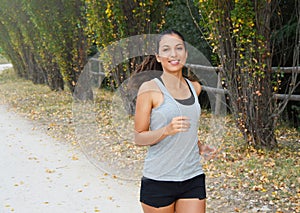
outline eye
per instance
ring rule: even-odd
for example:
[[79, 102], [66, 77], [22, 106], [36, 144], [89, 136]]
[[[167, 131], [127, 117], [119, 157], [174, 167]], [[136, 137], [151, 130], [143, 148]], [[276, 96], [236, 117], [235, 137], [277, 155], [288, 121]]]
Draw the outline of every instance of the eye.
[[181, 51], [182, 50], [184, 49], [183, 46], [177, 46], [177, 48], [176, 49]]
[[164, 52], [166, 52], [170, 49], [168, 48], [163, 48], [162, 51]]

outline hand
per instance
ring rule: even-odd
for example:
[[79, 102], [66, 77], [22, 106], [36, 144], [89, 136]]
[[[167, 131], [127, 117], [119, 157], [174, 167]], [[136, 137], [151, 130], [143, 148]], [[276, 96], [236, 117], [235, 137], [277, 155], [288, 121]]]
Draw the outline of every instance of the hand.
[[187, 132], [189, 130], [190, 126], [190, 122], [188, 117], [182, 116], [178, 116], [180, 117], [174, 117], [170, 123], [166, 126], [166, 135], [173, 135], [179, 132]]
[[215, 147], [212, 147], [208, 145], [204, 145], [202, 144], [198, 141], [199, 152], [203, 157], [205, 160], [209, 160], [213, 159], [216, 155], [218, 151]]

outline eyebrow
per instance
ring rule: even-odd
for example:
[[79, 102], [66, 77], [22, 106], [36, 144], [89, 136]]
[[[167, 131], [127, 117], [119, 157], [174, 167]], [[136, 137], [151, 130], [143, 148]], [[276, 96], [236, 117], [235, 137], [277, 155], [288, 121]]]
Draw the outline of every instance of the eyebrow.
[[[179, 46], [184, 46], [184, 44], [180, 43], [175, 45], [176, 47]], [[160, 47], [170, 47], [170, 45], [165, 44]]]

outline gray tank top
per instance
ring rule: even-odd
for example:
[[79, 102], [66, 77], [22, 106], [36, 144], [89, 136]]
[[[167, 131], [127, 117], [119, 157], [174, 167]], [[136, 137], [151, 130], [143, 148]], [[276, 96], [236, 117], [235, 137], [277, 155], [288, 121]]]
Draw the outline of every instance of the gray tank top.
[[144, 164], [143, 176], [151, 179], [163, 181], [182, 181], [187, 180], [203, 173], [202, 167], [200, 163], [200, 157], [197, 143], [198, 141], [198, 133], [199, 121], [201, 110], [197, 95], [190, 81], [186, 79], [187, 82], [191, 90], [195, 100], [193, 104], [189, 105], [185, 105], [175, 100], [170, 94], [160, 80], [156, 79], [153, 79], [159, 87], [164, 97], [164, 100], [162, 104], [156, 108], [152, 109], [150, 121], [150, 129], [153, 130], [161, 128], [167, 125], [174, 117], [181, 116], [186, 116], [190, 118], [191, 125], [188, 132], [182, 132], [165, 138], [156, 144], [149, 147], [147, 155]]

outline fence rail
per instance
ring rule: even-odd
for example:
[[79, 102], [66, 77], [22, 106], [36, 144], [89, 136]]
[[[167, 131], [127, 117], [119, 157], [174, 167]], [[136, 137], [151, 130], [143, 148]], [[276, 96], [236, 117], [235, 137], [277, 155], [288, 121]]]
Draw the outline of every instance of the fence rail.
[[[218, 88], [215, 88], [207, 86], [202, 86], [203, 90], [205, 91], [210, 92], [221, 95], [228, 94], [228, 90], [221, 88], [221, 84], [220, 73], [223, 69], [220, 67], [214, 67], [201, 65], [195, 64], [186, 64], [186, 67], [192, 69], [202, 69], [200, 70], [211, 72], [211, 71], [218, 72]], [[275, 71], [279, 70], [284, 73], [293, 73], [300, 74], [300, 70], [299, 67], [272, 67], [272, 70]], [[281, 100], [287, 99], [293, 101], [300, 101], [300, 95], [279, 94], [274, 94], [274, 98]]]
[[[202, 69], [200, 70], [205, 71], [211, 72], [213, 71], [218, 73], [218, 81], [217, 88], [206, 86], [202, 86], [203, 90], [209, 92], [219, 95], [224, 95], [229, 93], [228, 90], [222, 88], [221, 81], [221, 71], [224, 70], [220, 67], [217, 67], [207, 66], [196, 64], [186, 64], [186, 67], [192, 69]], [[104, 71], [103, 73], [102, 61], [98, 59], [94, 58], [91, 58], [90, 61], [94, 61], [99, 63], [98, 66], [98, 72], [93, 72], [91, 67], [92, 65], [93, 64], [89, 63], [89, 69], [90, 73], [94, 75], [99, 76], [99, 79], [100, 85], [105, 75]], [[287, 73], [293, 73], [300, 74], [300, 70], [299, 67], [272, 67], [272, 71], [276, 71], [280, 70], [280, 72]], [[274, 94], [274, 98], [281, 100], [287, 99], [289, 100], [296, 101], [300, 101], [300, 95], [279, 94]]]
[[[201, 69], [205, 71], [221, 71], [224, 69], [221, 67], [217, 67], [207, 66], [195, 64], [186, 64], [187, 69], [188, 68], [195, 69]], [[273, 72], [274, 71], [279, 70], [285, 73], [293, 73], [291, 72], [295, 73], [300, 74], [300, 68], [299, 66], [297, 67], [272, 67]]]

